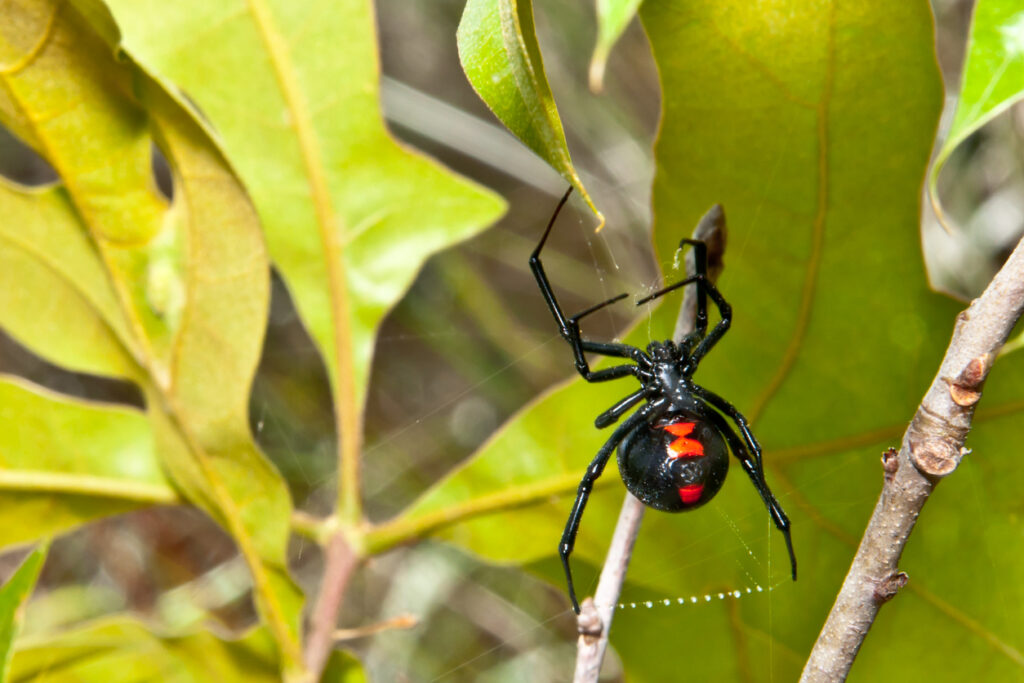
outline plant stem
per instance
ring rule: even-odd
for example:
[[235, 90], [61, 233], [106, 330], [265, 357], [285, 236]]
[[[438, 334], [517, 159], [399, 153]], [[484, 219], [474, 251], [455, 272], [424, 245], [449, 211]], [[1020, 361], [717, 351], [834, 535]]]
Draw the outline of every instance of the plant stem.
[[[366, 555], [377, 555], [400, 545], [418, 540], [437, 530], [477, 517], [529, 506], [554, 497], [566, 496], [574, 493], [579, 483], [580, 473], [570, 473], [555, 476], [529, 484], [515, 486], [501, 491], [471, 499], [413, 517], [402, 516], [394, 520], [369, 528], [362, 538]], [[613, 485], [611, 481], [599, 480], [595, 485], [595, 489]], [[552, 391], [558, 391], [560, 387], [555, 387]]]
[[325, 565], [319, 593], [311, 615], [308, 637], [306, 642], [305, 661], [311, 682], [318, 680], [333, 647], [334, 635], [339, 609], [349, 581], [359, 561], [359, 556], [354, 552], [342, 530], [338, 530], [331, 537], [325, 548]]
[[182, 499], [174, 488], [164, 484], [135, 481], [128, 479], [52, 471], [12, 470], [0, 470], [0, 491], [63, 493], [72, 495], [91, 496], [153, 504], [169, 505], [181, 503]]
[[922, 507], [939, 481], [955, 470], [965, 452], [963, 448], [985, 380], [996, 356], [1024, 310], [1024, 244], [1022, 240], [980, 297], [958, 316], [949, 347], [937, 373], [904, 436], [899, 454], [890, 449], [883, 457], [885, 477], [882, 492], [840, 592], [803, 671], [801, 681], [813, 683], [844, 681], [881, 605], [893, 597], [907, 581], [907, 575], [898, 571], [897, 564]]
[[[577, 623], [578, 630], [577, 655], [574, 683], [596, 683], [607, 647], [612, 621], [645, 508], [643, 503], [627, 492], [599, 580], [594, 599], [587, 598], [583, 601]], [[725, 214], [721, 206], [716, 204], [700, 220], [693, 234], [694, 239], [702, 240], [708, 244], [708, 277], [713, 283], [721, 273], [726, 240]], [[697, 304], [696, 287], [687, 287], [673, 336], [677, 343], [693, 330]], [[692, 275], [695, 271], [693, 252], [689, 251], [686, 260], [686, 275]]]
[[610, 628], [632, 552], [645, 510], [644, 504], [627, 491], [594, 597], [584, 599], [577, 621], [579, 635], [577, 643], [577, 657], [573, 683], [597, 682], [608, 643]]

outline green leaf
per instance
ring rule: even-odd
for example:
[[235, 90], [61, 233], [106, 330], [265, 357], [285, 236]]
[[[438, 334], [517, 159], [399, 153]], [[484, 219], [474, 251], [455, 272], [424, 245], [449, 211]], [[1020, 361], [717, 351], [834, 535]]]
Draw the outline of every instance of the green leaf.
[[321, 678], [324, 683], [366, 683], [367, 678], [361, 665], [355, 657], [347, 652], [339, 650], [333, 650], [330, 655]]
[[150, 412], [158, 442], [171, 472], [190, 499], [211, 511], [235, 538], [252, 571], [258, 606], [283, 650], [283, 662], [288, 670], [300, 666], [299, 626], [302, 598], [287, 574], [286, 558], [291, 510], [290, 496], [282, 478], [253, 442], [248, 425], [248, 396], [259, 356], [269, 300], [267, 263], [255, 213], [230, 167], [195, 120], [155, 82], [145, 78], [139, 85], [141, 102], [155, 115], [155, 136], [168, 157], [178, 193], [187, 208], [187, 251], [181, 255], [184, 298], [187, 302], [177, 334], [169, 387], [149, 394]]
[[[789, 582], [785, 546], [749, 481], [737, 466], [712, 504], [685, 515], [647, 514], [632, 559], [623, 601], [672, 599], [674, 606], [620, 611], [612, 637], [632, 681], [660, 681], [679, 676], [679, 661], [650, 655], [667, 631], [679, 643], [700, 643], [700, 656], [688, 671], [699, 680], [794, 680], [826, 616], [881, 488], [880, 451], [898, 442], [937, 367], [955, 322], [956, 304], [928, 289], [918, 237], [920, 193], [941, 101], [929, 6], [924, 1], [811, 4], [786, 0], [764, 5], [648, 0], [640, 10], [661, 75], [663, 106], [654, 194], [655, 252], [665, 268], [707, 207], [721, 201], [728, 215], [729, 241], [720, 288], [734, 308], [733, 327], [702, 364], [694, 380], [732, 401], [748, 418], [765, 449], [766, 479], [791, 518], [801, 580]], [[968, 445], [975, 451], [934, 494], [900, 564], [913, 577], [907, 589], [883, 609], [854, 669], [865, 680], [977, 677], [1009, 680], [1019, 675], [1024, 623], [1004, 607], [1024, 600], [1024, 558], [1017, 547], [1020, 480], [1015, 445], [1024, 438], [1023, 363], [1015, 354], [1001, 359], [988, 384]], [[515, 417], [467, 463], [371, 539], [383, 547], [431, 532], [494, 561], [523, 563], [564, 587], [555, 553], [577, 483], [609, 431], [595, 431], [592, 418], [636, 386], [629, 381], [592, 385], [577, 380], [556, 389]], [[610, 539], [624, 492], [611, 464], [587, 506], [573, 559], [578, 591], [587, 595]], [[679, 299], [670, 298], [627, 337], [640, 346], [671, 331]], [[893, 661], [893, 641], [913, 654]]]
[[572, 163], [561, 122], [546, 75], [535, 31], [531, 0], [468, 0], [457, 33], [457, 39], [461, 63], [468, 79], [478, 94], [505, 126], [576, 188], [603, 224], [603, 217], [584, 187]]
[[[113, 25], [101, 5], [85, 3], [87, 18], [72, 4], [39, 0], [8, 7], [4, 22], [15, 29], [0, 33], [0, 120], [47, 159], [59, 174], [66, 197], [58, 192], [34, 196], [49, 212], [35, 215], [21, 207], [31, 222], [57, 226], [54, 231], [72, 232], [77, 219], [76, 254], [89, 268], [53, 267], [63, 252], [48, 233], [29, 241], [19, 274], [47, 268], [54, 272], [25, 281], [37, 287], [25, 293], [51, 321], [25, 324], [27, 303], [12, 317], [30, 347], [79, 368], [113, 372], [113, 361], [86, 363], [100, 354], [94, 349], [76, 356], [60, 344], [39, 341], [47, 328], [58, 329], [63, 313], [48, 306], [47, 282], [60, 281], [80, 318], [91, 307], [94, 327], [110, 327], [99, 348], [108, 350], [115, 338], [138, 368], [133, 377], [142, 386], [161, 461], [188, 499], [218, 519], [235, 539], [252, 572], [257, 604], [281, 647], [283, 664], [290, 670], [302, 666], [298, 642], [299, 592], [286, 576], [285, 559], [291, 503], [284, 481], [254, 445], [248, 427], [248, 395], [259, 357], [269, 298], [268, 264], [257, 217], [237, 177], [193, 113], [129, 60], [114, 58]], [[157, 192], [151, 169], [151, 149], [155, 143], [165, 153], [174, 178], [174, 200], [169, 206]], [[119, 315], [109, 312], [110, 293], [96, 282], [98, 269], [112, 289]], [[80, 253], [86, 247], [95, 250], [90, 261]], [[87, 276], [81, 284], [72, 281], [80, 271]]]
[[1019, 3], [1011, 0], [978, 0], [975, 4], [961, 82], [961, 87], [953, 122], [934, 163], [928, 178], [928, 191], [933, 206], [941, 220], [943, 216], [936, 186], [939, 174], [951, 153], [969, 136], [1024, 96], [1024, 10]]
[[23, 617], [24, 606], [34, 587], [47, 553], [47, 545], [41, 545], [32, 551], [17, 569], [0, 588], [0, 683], [6, 683], [9, 679], [9, 671], [13, 650], [12, 646], [20, 628]]
[[642, 0], [596, 0], [596, 7], [598, 22], [598, 37], [591, 60], [589, 74], [590, 87], [592, 91], [598, 92], [602, 91], [604, 75], [608, 58], [613, 47], [634, 17], [640, 5]]
[[76, 371], [128, 378], [139, 376], [139, 370], [132, 357], [126, 319], [119, 309], [116, 294], [100, 259], [75, 213], [66, 191], [60, 187], [29, 190], [12, 185], [0, 179], [0, 204], [6, 216], [0, 227], [0, 326], [26, 346], [50, 361]]
[[120, 513], [146, 505], [175, 503], [179, 497], [161, 471], [146, 418], [136, 409], [92, 403], [52, 394], [21, 380], [0, 376], [0, 505], [6, 520], [0, 527], [0, 548], [60, 533], [97, 517]]
[[[379, 105], [379, 75], [371, 4], [365, 0], [327, 1], [297, 4], [280, 2], [146, 2], [115, 0], [109, 3], [123, 32], [125, 50], [186, 90], [222, 135], [226, 151], [247, 185], [260, 214], [273, 260], [282, 273], [304, 321], [324, 357], [332, 383], [343, 457], [341, 512], [347, 522], [359, 521], [358, 462], [362, 413], [374, 337], [385, 313], [406, 291], [426, 257], [482, 230], [502, 212], [498, 198], [395, 144], [382, 123]], [[203, 36], [198, 50], [195, 36]]]
[[[279, 665], [270, 633], [264, 628], [256, 629], [236, 640], [225, 640], [205, 631], [182, 634], [154, 634], [142, 623], [127, 617], [116, 617], [90, 623], [70, 631], [53, 635], [27, 637], [18, 642], [12, 670], [12, 681], [49, 680], [101, 680], [113, 683], [131, 683], [156, 680], [180, 682], [217, 680], [225, 683], [263, 681], [280, 681]], [[360, 680], [361, 667], [352, 656], [339, 655], [334, 666], [340, 674], [335, 680]]]

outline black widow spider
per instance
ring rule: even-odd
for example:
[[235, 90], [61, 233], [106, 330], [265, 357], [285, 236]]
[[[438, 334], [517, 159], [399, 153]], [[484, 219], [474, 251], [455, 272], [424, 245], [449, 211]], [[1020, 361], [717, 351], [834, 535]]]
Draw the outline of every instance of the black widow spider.
[[[679, 244], [693, 246], [697, 273], [636, 301], [638, 306], [691, 283], [697, 285], [696, 328], [679, 343], [651, 341], [645, 350], [625, 344], [589, 341], [581, 336], [579, 320], [628, 296], [622, 293], [568, 318], [560, 309], [539, 257], [559, 213], [571, 193], [571, 186], [559, 203], [530, 259], [530, 266], [562, 337], [572, 346], [576, 369], [587, 382], [596, 383], [633, 375], [642, 386], [599, 415], [594, 422], [598, 429], [610, 426], [634, 406], [645, 401], [639, 409], [616, 428], [589, 465], [579, 485], [577, 495], [559, 545], [559, 553], [567, 578], [568, 590], [574, 611], [580, 613], [569, 563], [586, 501], [617, 445], [619, 473], [627, 489], [648, 507], [670, 512], [680, 512], [697, 508], [710, 500], [720, 489], [728, 472], [728, 449], [737, 457], [767, 507], [773, 521], [784, 536], [791, 561], [793, 581], [798, 574], [788, 518], [765, 482], [761, 449], [744, 416], [726, 400], [690, 380], [702, 359], [730, 328], [732, 309], [707, 276], [707, 247], [704, 242], [683, 238]], [[627, 359], [632, 362], [592, 371], [584, 353]], [[707, 296], [716, 304], [722, 319], [708, 333]], [[740, 436], [727, 421], [726, 416], [736, 423]]]

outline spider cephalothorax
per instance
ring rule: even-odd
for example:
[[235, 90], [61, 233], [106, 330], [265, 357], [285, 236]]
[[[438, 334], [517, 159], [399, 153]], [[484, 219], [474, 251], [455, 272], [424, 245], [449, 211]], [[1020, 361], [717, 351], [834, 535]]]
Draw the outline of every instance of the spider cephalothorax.
[[[730, 450], [740, 462], [786, 541], [794, 581], [796, 577], [796, 560], [791, 540], [789, 520], [765, 483], [760, 446], [750, 430], [746, 418], [726, 400], [690, 380], [705, 354], [719, 341], [731, 324], [732, 309], [707, 276], [707, 246], [699, 240], [683, 239], [680, 244], [694, 247], [696, 274], [639, 300], [640, 305], [691, 283], [698, 287], [694, 331], [678, 343], [671, 340], [649, 343], [646, 350], [620, 343], [593, 342], [582, 337], [579, 326], [580, 319], [626, 297], [624, 293], [567, 318], [561, 310], [539, 257], [560, 210], [568, 198], [568, 191], [559, 203], [530, 259], [530, 266], [563, 338], [572, 346], [577, 370], [587, 382], [603, 382], [633, 375], [641, 387], [595, 418], [596, 428], [608, 428], [639, 403], [641, 407], [615, 429], [586, 470], [559, 545], [559, 552], [566, 574], [572, 608], [579, 613], [569, 561], [587, 499], [617, 445], [619, 472], [627, 489], [647, 506], [672, 513], [701, 507], [719, 491], [727, 475]], [[585, 356], [587, 352], [627, 360], [624, 364], [592, 371]], [[707, 297], [716, 304], [721, 320], [708, 332]]]

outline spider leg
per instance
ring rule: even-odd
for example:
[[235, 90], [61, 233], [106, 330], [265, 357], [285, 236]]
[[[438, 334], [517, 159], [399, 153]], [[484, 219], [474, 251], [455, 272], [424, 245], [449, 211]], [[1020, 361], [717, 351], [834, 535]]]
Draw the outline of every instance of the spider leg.
[[[708, 250], [705, 241], [683, 238], [680, 242], [680, 250], [686, 243], [693, 247], [695, 266], [694, 274], [699, 277], [704, 278], [701, 282], [711, 282], [707, 279], [708, 265]], [[694, 331], [699, 339], [703, 339], [707, 332], [708, 321], [707, 308], [707, 294], [704, 286], [698, 283], [697, 290], [696, 312], [694, 320]]]
[[[642, 388], [624, 398], [598, 416], [595, 420], [595, 428], [602, 429], [614, 423], [626, 412], [649, 395], [649, 390]], [[623, 366], [635, 368], [637, 366]]]
[[559, 546], [559, 553], [566, 576], [569, 595], [574, 612], [579, 614], [580, 610], [576, 596], [569, 561], [574, 546], [583, 512], [594, 484], [603, 472], [608, 461], [615, 448], [626, 436], [631, 431], [645, 421], [655, 404], [648, 404], [617, 427], [610, 437], [600, 449], [588, 467], [578, 487], [576, 498], [565, 527]]
[[708, 323], [706, 286], [710, 283], [707, 278], [708, 266], [708, 255], [706, 243], [700, 240], [684, 238], [680, 241], [680, 249], [689, 244], [694, 248], [695, 269], [694, 274], [681, 281], [657, 291], [639, 300], [637, 305], [649, 302], [690, 283], [698, 283], [697, 292], [696, 311], [694, 323], [694, 335], [696, 339], [703, 339], [707, 332]]
[[585, 376], [588, 382], [594, 383], [612, 380], [631, 375], [638, 376], [640, 369], [635, 365], [627, 364], [605, 368], [591, 372]]
[[724, 435], [731, 449], [750, 478], [755, 488], [767, 507], [775, 525], [784, 536], [791, 562], [792, 577], [795, 581], [797, 577], [797, 563], [792, 543], [789, 519], [767, 485], [764, 475], [761, 447], [750, 430], [746, 418], [730, 403], [716, 394], [696, 385], [692, 385], [692, 394], [713, 406], [732, 419], [740, 429], [741, 438], [721, 414], [709, 408], [701, 412], [701, 416], [711, 421]]
[[[547, 305], [558, 325], [561, 336], [573, 347], [576, 370], [589, 382], [602, 381], [614, 378], [610, 375], [592, 371], [585, 357], [585, 352], [591, 352], [614, 357], [628, 358], [638, 362], [647, 356], [639, 349], [623, 344], [591, 342], [583, 339], [579, 327], [580, 319], [624, 298], [625, 294], [616, 296], [589, 308], [571, 317], [567, 317], [562, 310], [554, 294], [541, 262], [540, 255], [560, 211], [566, 202], [572, 190], [571, 186], [557, 206], [537, 246], [529, 259], [530, 266]], [[614, 377], [626, 376], [622, 374]]]
[[[721, 319], [710, 332], [701, 341], [690, 357], [691, 367], [695, 368], [702, 358], [721, 338], [730, 327], [732, 318], [732, 308], [725, 300], [715, 285], [708, 280], [705, 275], [694, 275], [645, 297], [637, 301], [637, 305], [641, 305], [657, 298], [671, 291], [692, 283], [698, 283], [698, 291], [704, 290], [711, 298], [718, 308]], [[698, 315], [700, 310], [700, 304], [698, 298]], [[706, 305], [704, 311], [706, 328]]]
[[[580, 375], [589, 382], [595, 382], [604, 381], [625, 375], [625, 373], [613, 376], [606, 370], [613, 370], [617, 368], [609, 368], [605, 370], [592, 371], [585, 357], [585, 351], [592, 351], [609, 355], [621, 357], [625, 354], [635, 360], [636, 354], [640, 350], [626, 345], [588, 342], [582, 338], [579, 323], [580, 319], [626, 297], [624, 293], [597, 304], [567, 319], [567, 325], [569, 329], [569, 341], [573, 348], [575, 366]], [[634, 366], [617, 366], [621, 368], [631, 367], [633, 376], [637, 376], [638, 368]]]
[[745, 443], [753, 454], [758, 466], [763, 469], [761, 447], [751, 431], [746, 417], [740, 413], [738, 409], [722, 397], [703, 387], [695, 384], [691, 384], [692, 393], [705, 401], [732, 419], [737, 425]]
[[645, 360], [649, 362], [649, 357], [639, 348], [624, 344], [601, 342], [596, 342], [584, 339], [581, 339], [581, 345], [584, 351], [592, 352], [611, 357], [628, 358], [638, 363], [644, 363]]

